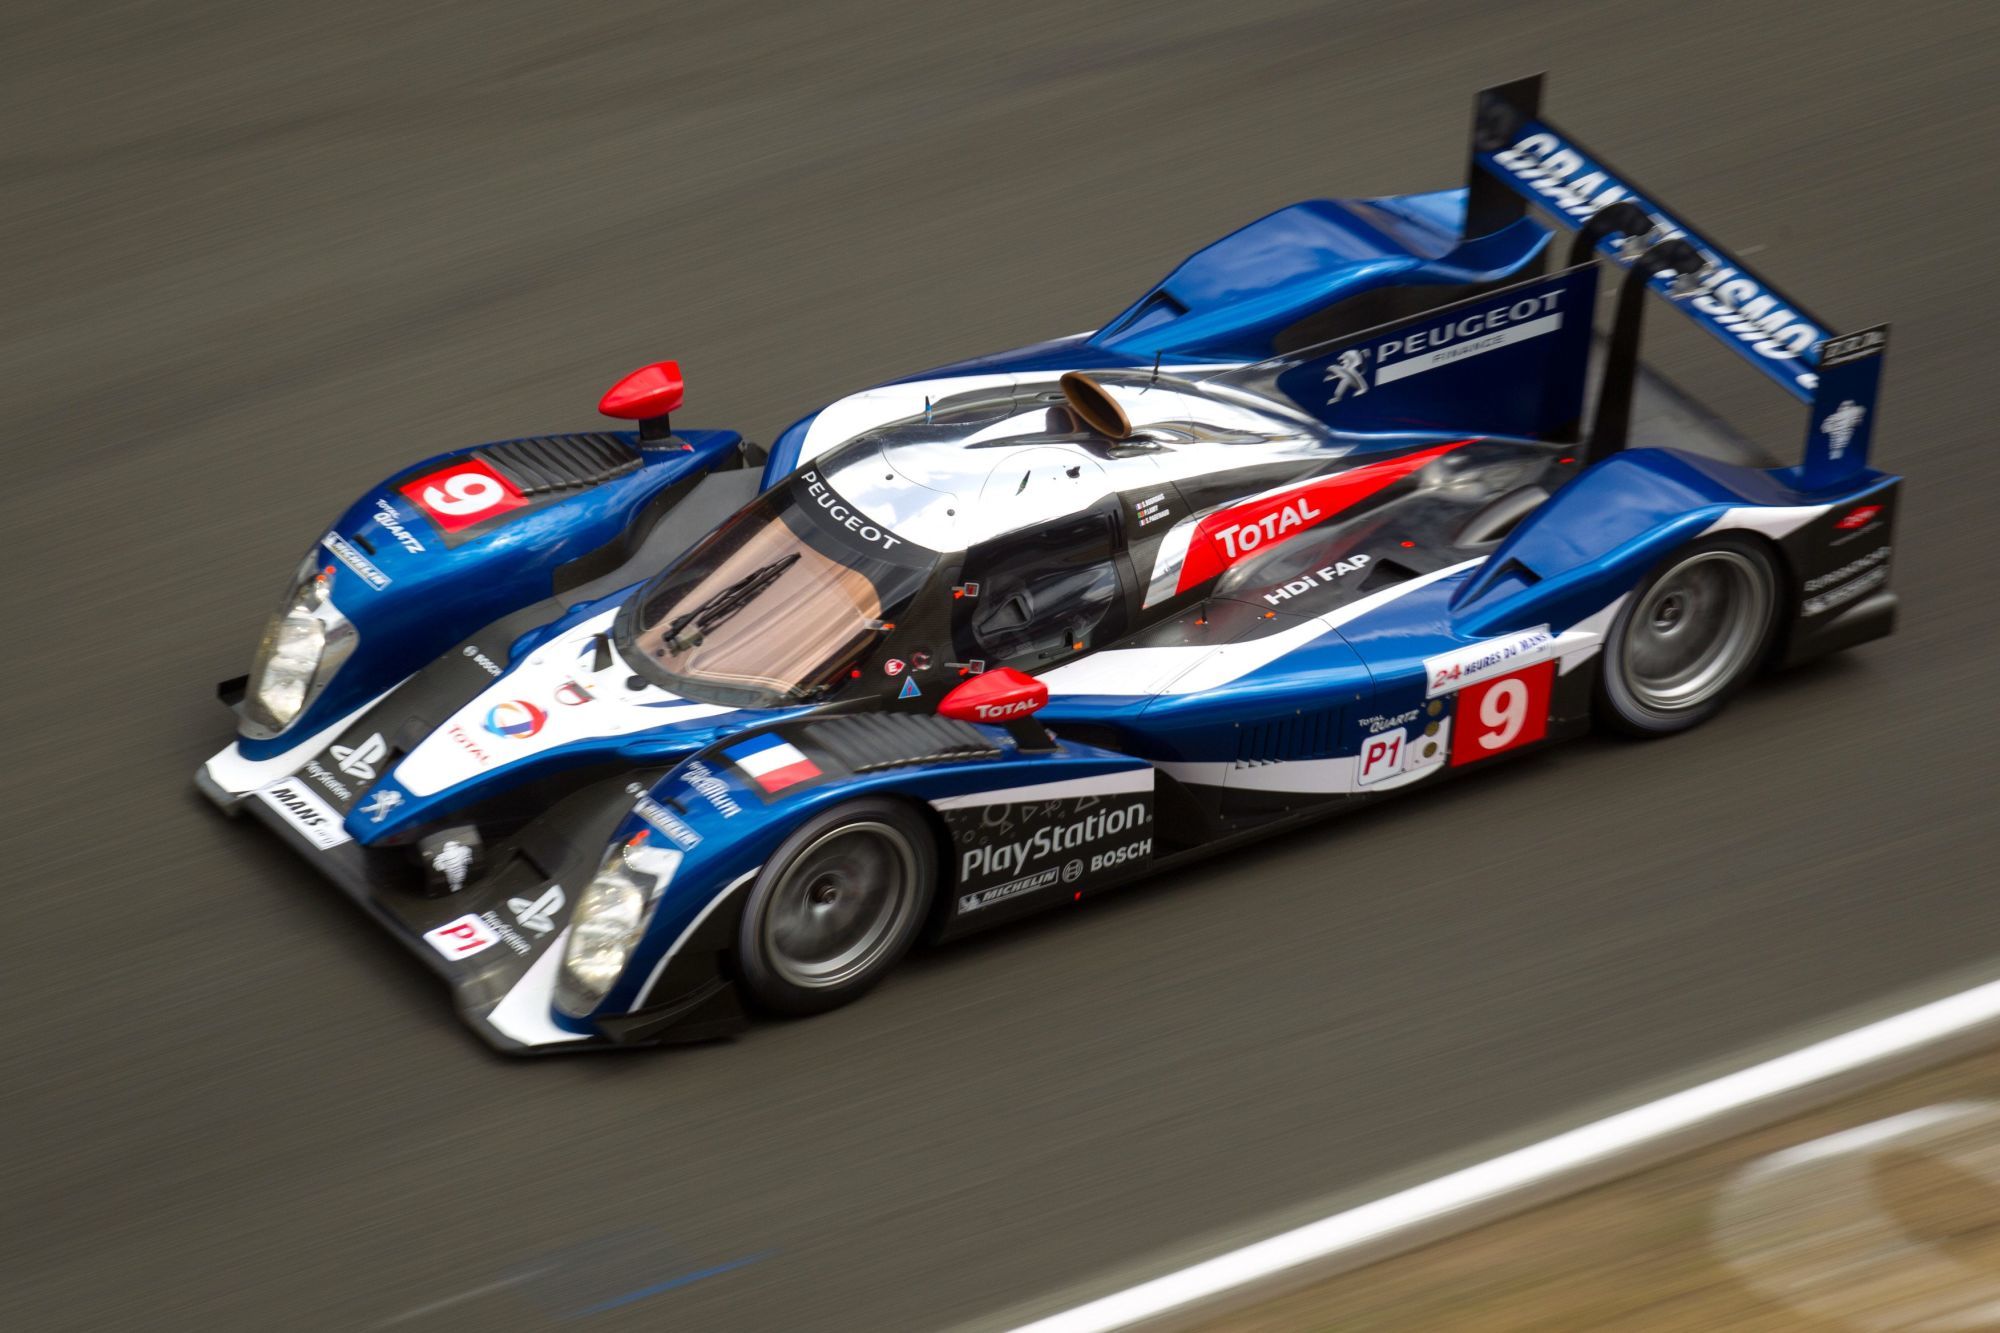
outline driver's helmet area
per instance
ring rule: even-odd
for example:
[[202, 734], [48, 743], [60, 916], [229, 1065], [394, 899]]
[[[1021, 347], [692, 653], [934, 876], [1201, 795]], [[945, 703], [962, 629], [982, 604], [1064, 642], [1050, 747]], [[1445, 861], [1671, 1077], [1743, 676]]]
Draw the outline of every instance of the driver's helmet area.
[[962, 574], [961, 596], [955, 604], [954, 635], [962, 654], [992, 667], [1007, 666], [1030, 672], [1043, 670], [1121, 637], [1128, 628], [1126, 588], [1118, 557], [1115, 513], [1099, 510], [1011, 533], [968, 551]]

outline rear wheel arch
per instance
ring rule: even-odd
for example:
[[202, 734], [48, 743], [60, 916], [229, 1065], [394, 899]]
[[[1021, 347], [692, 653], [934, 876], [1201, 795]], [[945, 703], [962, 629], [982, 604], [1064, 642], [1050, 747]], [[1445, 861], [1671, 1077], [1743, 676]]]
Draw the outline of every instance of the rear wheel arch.
[[1601, 723], [1631, 736], [1658, 737], [1689, 729], [1713, 717], [1745, 684], [1768, 666], [1780, 638], [1779, 629], [1791, 604], [1789, 566], [1780, 548], [1760, 534], [1732, 530], [1705, 536], [1679, 546], [1660, 559], [1634, 587], [1606, 633], [1595, 692], [1595, 712]]

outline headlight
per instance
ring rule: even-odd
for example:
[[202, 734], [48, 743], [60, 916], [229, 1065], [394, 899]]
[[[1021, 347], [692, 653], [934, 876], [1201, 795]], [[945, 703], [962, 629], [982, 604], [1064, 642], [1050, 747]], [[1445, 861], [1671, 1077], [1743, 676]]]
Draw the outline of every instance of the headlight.
[[595, 1008], [622, 973], [644, 931], [652, 905], [665, 888], [682, 857], [678, 850], [650, 847], [645, 832], [611, 849], [597, 874], [576, 902], [555, 1001], [563, 1011], [580, 1017]]
[[244, 732], [261, 739], [280, 733], [293, 722], [351, 652], [356, 638], [352, 625], [331, 602], [334, 565], [320, 567], [317, 549], [302, 565], [284, 601], [267, 626], [254, 659], [245, 698]]

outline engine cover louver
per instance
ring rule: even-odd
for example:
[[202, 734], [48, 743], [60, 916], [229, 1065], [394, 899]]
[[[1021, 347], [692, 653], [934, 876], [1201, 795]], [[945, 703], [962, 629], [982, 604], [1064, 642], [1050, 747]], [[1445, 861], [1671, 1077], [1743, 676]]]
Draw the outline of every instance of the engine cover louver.
[[476, 449], [475, 455], [496, 469], [527, 496], [585, 488], [636, 470], [642, 463], [638, 451], [614, 434], [594, 432], [525, 438]]

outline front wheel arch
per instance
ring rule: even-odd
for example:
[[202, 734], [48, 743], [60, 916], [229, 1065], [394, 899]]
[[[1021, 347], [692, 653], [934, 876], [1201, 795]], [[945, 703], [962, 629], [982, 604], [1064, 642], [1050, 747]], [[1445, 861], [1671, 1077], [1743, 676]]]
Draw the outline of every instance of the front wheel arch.
[[752, 882], [739, 917], [735, 951], [736, 975], [750, 1001], [767, 1012], [796, 1016], [824, 1012], [855, 1000], [879, 983], [910, 948], [930, 916], [942, 875], [936, 832], [924, 813], [905, 799], [869, 795], [840, 803], [808, 817], [781, 842]]

